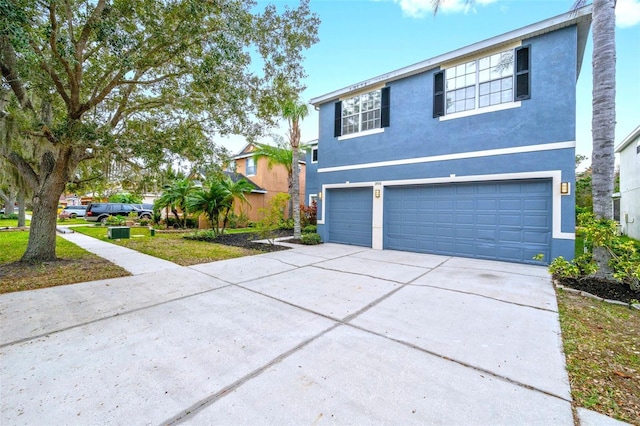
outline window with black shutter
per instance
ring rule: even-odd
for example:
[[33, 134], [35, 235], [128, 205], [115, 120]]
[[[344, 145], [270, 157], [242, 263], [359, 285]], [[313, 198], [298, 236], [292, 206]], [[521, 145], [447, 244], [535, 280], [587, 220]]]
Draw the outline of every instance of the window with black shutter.
[[515, 76], [516, 82], [515, 101], [527, 99], [531, 98], [530, 89], [530, 46], [524, 46], [516, 49], [516, 69]]
[[433, 102], [433, 118], [439, 117], [444, 115], [445, 108], [444, 99], [445, 101], [444, 92], [444, 73], [445, 72], [441, 71], [434, 74], [434, 86], [433, 93], [434, 91]]
[[342, 103], [343, 102], [339, 101], [335, 103], [334, 120], [334, 137], [338, 137], [341, 136], [342, 132]]
[[384, 87], [381, 92], [381, 127], [389, 127], [390, 123], [390, 87]]

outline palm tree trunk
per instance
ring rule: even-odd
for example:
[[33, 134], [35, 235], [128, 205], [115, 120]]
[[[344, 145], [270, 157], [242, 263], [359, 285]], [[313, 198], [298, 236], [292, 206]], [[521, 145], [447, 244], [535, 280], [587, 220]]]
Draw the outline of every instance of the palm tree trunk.
[[292, 182], [292, 202], [293, 208], [294, 230], [294, 239], [301, 239], [300, 211], [299, 188], [299, 177], [298, 150], [299, 150], [298, 146], [292, 146], [293, 155], [292, 156]]
[[[593, 0], [593, 74], [592, 133], [593, 141], [592, 164], [592, 189], [594, 213], [597, 218], [612, 219], [613, 212], [612, 205], [612, 199], [614, 180], [615, 99], [615, 81], [616, 61], [615, 38], [615, 0]], [[593, 253], [594, 259], [599, 267], [598, 276], [611, 276], [611, 271], [608, 265], [610, 255], [604, 247], [594, 247]]]

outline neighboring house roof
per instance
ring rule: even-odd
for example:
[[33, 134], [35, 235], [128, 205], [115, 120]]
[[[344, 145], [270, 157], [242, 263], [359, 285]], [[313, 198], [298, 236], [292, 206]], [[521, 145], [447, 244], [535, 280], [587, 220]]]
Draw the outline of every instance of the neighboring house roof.
[[[255, 155], [253, 151], [248, 148], [256, 146], [252, 143], [248, 143], [239, 153], [229, 159], [234, 160], [235, 160], [247, 158], [252, 157]], [[299, 159], [299, 164], [306, 164], [305, 160], [303, 159]], [[317, 144], [317, 138], [314, 143]]]
[[577, 40], [577, 51], [576, 78], [579, 74], [581, 67], [591, 21], [592, 6], [588, 5], [579, 9], [506, 33], [432, 58], [355, 84], [309, 100], [311, 104], [315, 106], [338, 99], [343, 95], [369, 87], [401, 79], [437, 68], [442, 64], [453, 60], [475, 55], [484, 51], [525, 39], [530, 38], [576, 24], [578, 29]]
[[305, 143], [304, 144], [304, 145], [309, 146], [313, 146], [318, 145], [318, 139], [314, 139], [309, 141]]
[[640, 126], [636, 127], [634, 131], [633, 131], [616, 147], [615, 152], [618, 153], [622, 152], [626, 147], [638, 138], [640, 137]]
[[255, 193], [263, 193], [263, 194], [267, 193], [267, 191], [256, 184], [250, 179], [243, 175], [244, 174], [228, 171], [224, 171], [223, 173], [227, 176], [231, 178], [231, 180], [235, 183], [241, 179], [244, 179], [254, 186], [254, 189], [250, 192]]

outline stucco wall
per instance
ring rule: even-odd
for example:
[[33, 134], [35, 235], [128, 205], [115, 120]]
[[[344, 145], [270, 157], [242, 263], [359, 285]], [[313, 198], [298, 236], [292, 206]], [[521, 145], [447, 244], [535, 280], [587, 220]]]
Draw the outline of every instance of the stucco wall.
[[[560, 173], [560, 181], [570, 182], [573, 189], [575, 177], [575, 152], [577, 31], [576, 27], [569, 27], [526, 40], [521, 45], [531, 45], [531, 99], [522, 101], [519, 107], [446, 120], [433, 118], [433, 75], [438, 69], [387, 83], [390, 88], [390, 125], [382, 133], [340, 140], [333, 136], [334, 118], [334, 102], [320, 105], [318, 172], [312, 185], [320, 189], [324, 185], [365, 182], [387, 182], [396, 180], [457, 177], [475, 175], [491, 175], [546, 171]], [[571, 194], [553, 199], [560, 206], [560, 230], [567, 236], [553, 239], [552, 257], [561, 256], [573, 258], [575, 222], [575, 197]], [[370, 168], [371, 163], [401, 161], [419, 157], [426, 160], [416, 164], [381, 164]], [[525, 152], [511, 153], [506, 150], [521, 146]], [[544, 144], [557, 144], [553, 150], [545, 150]], [[485, 150], [497, 150], [495, 155], [484, 155]], [[467, 158], [455, 157], [465, 153], [473, 153]], [[318, 218], [322, 221], [322, 208], [319, 204]], [[319, 231], [324, 236], [324, 227], [320, 224]], [[359, 169], [348, 168], [354, 165], [364, 166]]]
[[637, 142], [639, 138], [635, 138], [620, 154], [620, 221], [622, 233], [636, 239], [640, 239], [640, 153], [637, 153]]

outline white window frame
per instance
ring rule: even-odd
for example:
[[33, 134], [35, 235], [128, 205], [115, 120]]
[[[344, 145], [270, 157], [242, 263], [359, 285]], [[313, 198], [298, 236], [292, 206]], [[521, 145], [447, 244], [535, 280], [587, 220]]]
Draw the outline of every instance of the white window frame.
[[[256, 175], [257, 171], [257, 162], [255, 158], [253, 157], [247, 157], [245, 165], [245, 171], [247, 176], [252, 176]], [[252, 165], [251, 170], [250, 169], [250, 161]]]
[[[380, 88], [356, 95], [346, 99], [342, 100], [341, 125], [341, 136], [348, 136], [370, 131], [374, 131], [381, 128], [382, 120], [382, 90]], [[357, 129], [352, 131], [347, 131], [348, 128], [345, 127], [345, 120], [353, 117], [357, 117]], [[378, 98], [373, 100], [373, 108], [369, 108], [363, 111], [363, 103], [368, 104], [372, 95]], [[344, 115], [350, 102], [354, 102], [353, 109], [353, 113]], [[363, 128], [363, 123], [368, 123], [373, 121], [373, 127]], [[373, 113], [375, 118], [364, 120], [364, 116]]]
[[[445, 68], [445, 115], [465, 113], [486, 108], [498, 109], [500, 105], [506, 105], [514, 103], [515, 77], [515, 48], [498, 51]], [[463, 109], [451, 111], [451, 95], [461, 95], [464, 90], [466, 102], [459, 99], [452, 101], [458, 103], [464, 102]], [[491, 95], [497, 95], [497, 99], [490, 104], [480, 105], [482, 96], [486, 96], [491, 103]], [[508, 69], [502, 70], [500, 68], [506, 55], [511, 59]], [[481, 88], [500, 86], [497, 91], [489, 92], [489, 94], [481, 93]]]
[[[318, 147], [313, 147], [311, 150], [311, 163], [317, 163], [318, 161]], [[315, 154], [316, 159], [314, 161], [314, 152]]]

